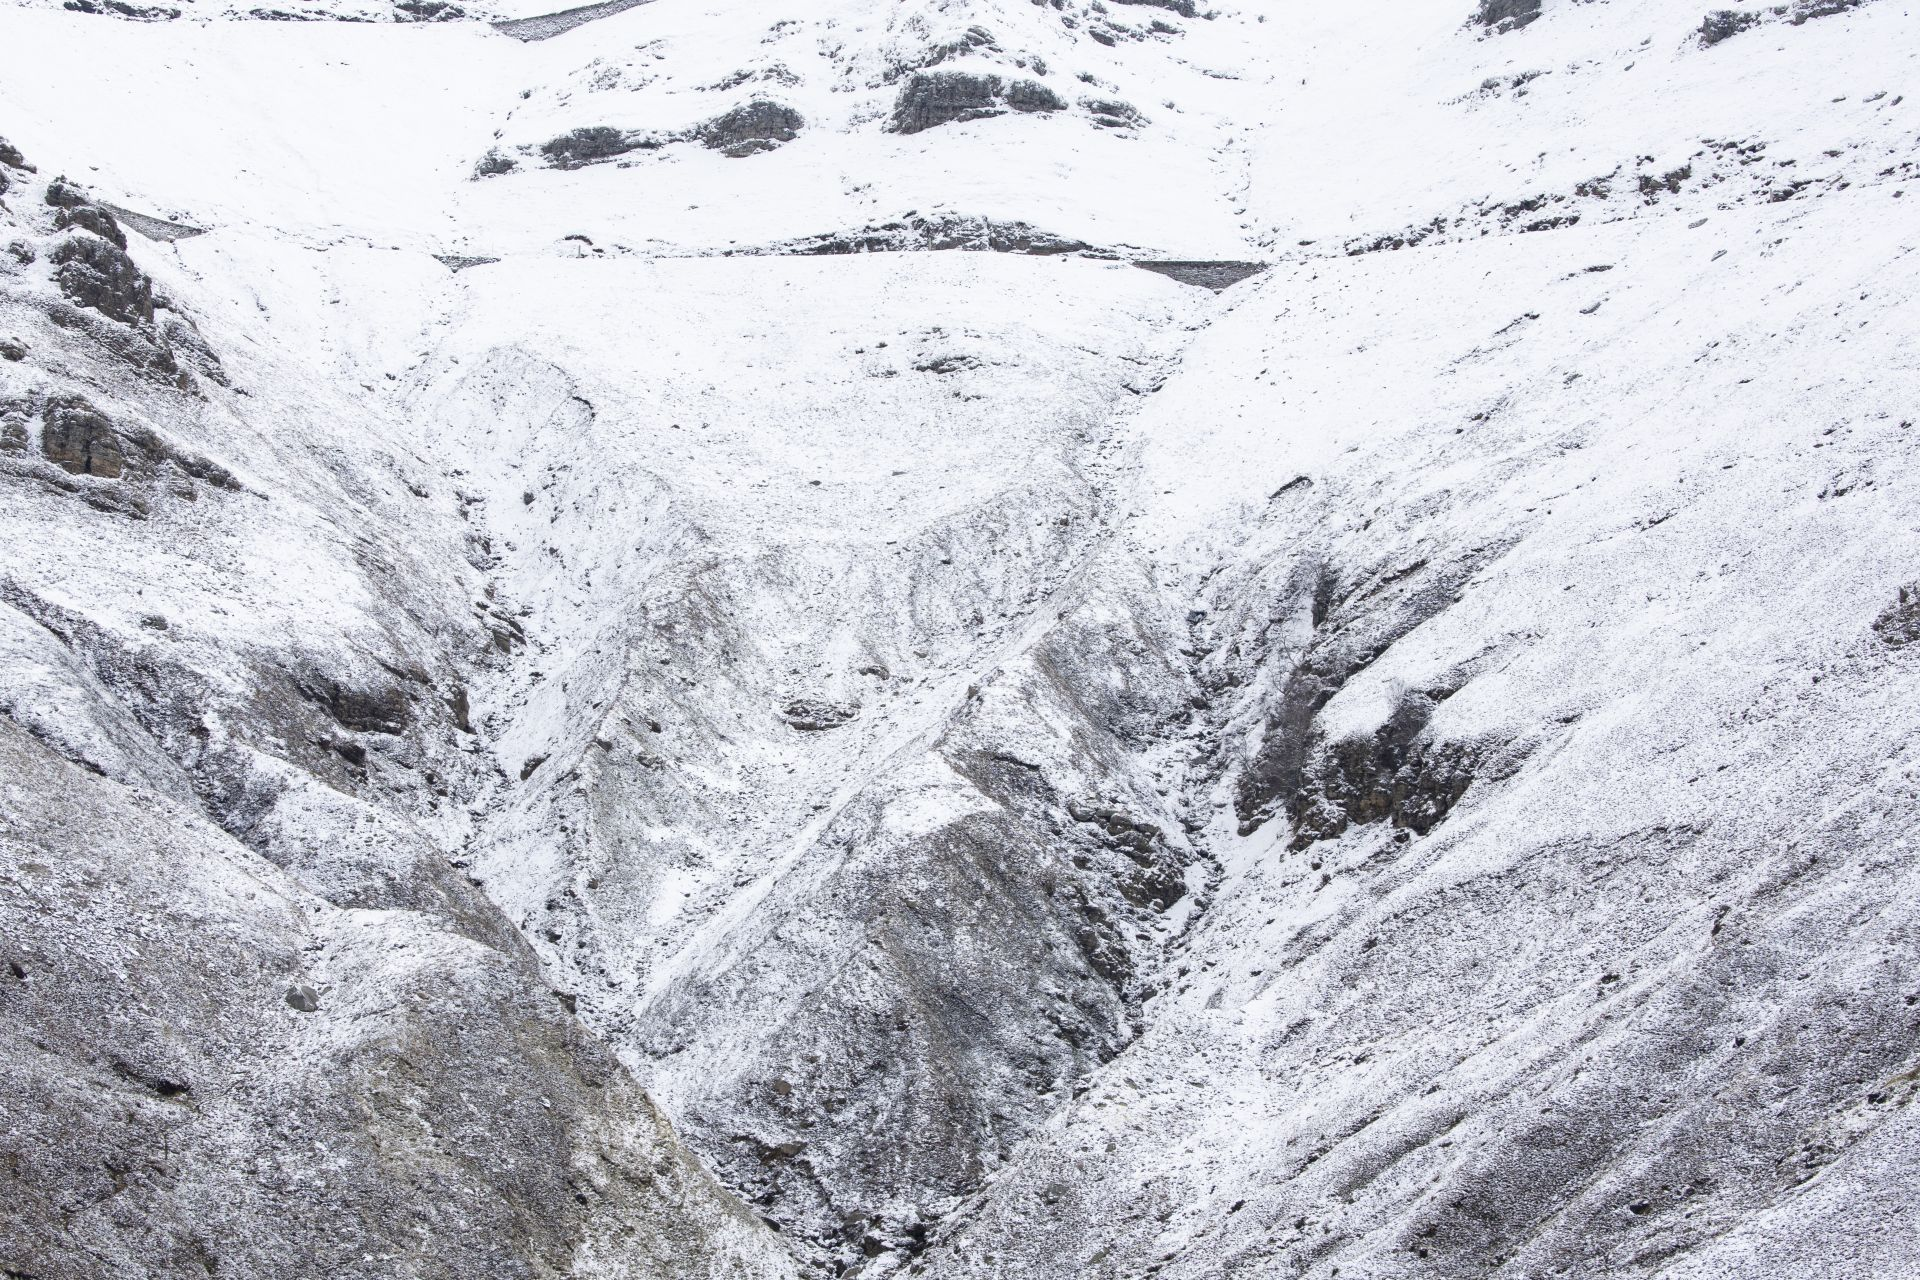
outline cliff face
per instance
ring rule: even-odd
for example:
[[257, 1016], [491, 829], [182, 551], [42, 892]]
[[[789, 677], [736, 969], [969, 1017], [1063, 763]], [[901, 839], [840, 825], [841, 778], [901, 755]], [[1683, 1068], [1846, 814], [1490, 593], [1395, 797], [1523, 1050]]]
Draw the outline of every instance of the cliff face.
[[1904, 1275], [1914, 1258], [1915, 923], [1916, 427], [1911, 19], [1887, 2], [1684, 15], [1648, 1], [1282, 12], [1157, 5], [656, 3], [560, 15], [471, 8], [421, 27], [322, 4], [296, 22], [4, 9], [0, 155], [0, 1055], [0, 1268], [19, 1275], [605, 1276]]

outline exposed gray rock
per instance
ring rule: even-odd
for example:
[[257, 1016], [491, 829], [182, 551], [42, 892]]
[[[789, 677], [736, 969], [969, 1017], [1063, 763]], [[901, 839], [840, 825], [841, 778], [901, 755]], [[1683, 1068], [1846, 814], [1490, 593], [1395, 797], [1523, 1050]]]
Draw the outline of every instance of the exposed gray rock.
[[[1064, 624], [1023, 670], [972, 699], [984, 723], [960, 716], [936, 745], [943, 771], [965, 790], [966, 804], [930, 831], [901, 820], [915, 806], [914, 764], [882, 772], [822, 830], [805, 863], [822, 871], [773, 888], [766, 910], [727, 948], [727, 957], [686, 980], [655, 1010], [648, 1045], [663, 1056], [686, 1044], [704, 1047], [717, 1032], [701, 1010], [716, 1004], [756, 1010], [783, 1033], [700, 1080], [688, 1111], [707, 1152], [731, 1184], [847, 1265], [884, 1248], [909, 1256], [925, 1243], [925, 1223], [901, 1204], [970, 1193], [1047, 1112], [1048, 1101], [1118, 1054], [1135, 1034], [1146, 974], [1159, 954], [1151, 924], [1183, 896], [1190, 852], [1164, 835], [1170, 824], [1150, 795], [1082, 801], [1084, 781], [1065, 792], [1052, 772], [1009, 748], [1015, 742], [1076, 778], [1111, 778], [1104, 763], [1124, 753], [1128, 736], [1175, 717], [1184, 693], [1155, 631], [1122, 640], [1091, 624]], [[853, 912], [813, 913], [813, 900], [859, 905]], [[800, 975], [794, 984], [768, 982], [774, 972]]]
[[1636, 190], [1651, 203], [1656, 201], [1661, 194], [1677, 194], [1684, 183], [1693, 177], [1692, 165], [1685, 165], [1662, 174], [1641, 174], [1636, 176]]
[[517, 167], [518, 161], [496, 148], [490, 150], [475, 164], [474, 178], [496, 176], [512, 171]]
[[121, 438], [111, 420], [81, 397], [59, 397], [47, 405], [40, 445], [45, 456], [71, 473], [109, 478], [119, 477], [126, 471], [127, 461]]
[[19, 455], [27, 453], [30, 443], [29, 427], [30, 419], [23, 406], [7, 401], [0, 401], [0, 453]]
[[1475, 744], [1445, 742], [1427, 732], [1434, 709], [1456, 690], [1444, 686], [1428, 691], [1408, 691], [1373, 735], [1316, 745], [1299, 790], [1288, 802], [1288, 813], [1295, 826], [1294, 849], [1303, 849], [1315, 841], [1338, 837], [1351, 825], [1384, 821], [1422, 836], [1431, 831], [1471, 787], [1482, 770], [1485, 750]]
[[801, 78], [783, 63], [774, 63], [769, 65], [739, 69], [704, 87], [711, 92], [723, 92], [754, 82], [777, 84], [786, 87], [795, 87], [802, 83]]
[[942, 352], [924, 356], [915, 360], [912, 366], [918, 372], [930, 373], [939, 376], [945, 376], [980, 368], [983, 363], [979, 358], [962, 353]]
[[1009, 81], [997, 75], [947, 71], [943, 72], [915, 72], [900, 89], [888, 128], [892, 133], [911, 134], [952, 122], [987, 118], [1011, 112], [1034, 113], [1054, 112], [1066, 109], [1067, 103], [1049, 88], [1033, 80]]
[[554, 167], [565, 169], [577, 168], [600, 160], [609, 159], [650, 144], [647, 140], [608, 126], [584, 126], [549, 140], [541, 145], [540, 151]]
[[1179, 282], [1220, 292], [1267, 270], [1267, 264], [1246, 262], [1210, 261], [1134, 260], [1134, 266], [1166, 276]]
[[150, 326], [155, 315], [152, 281], [128, 256], [122, 247], [92, 235], [71, 236], [54, 248], [49, 260], [56, 266], [55, 281], [66, 296], [77, 306], [89, 308], [121, 324]]
[[170, 308], [166, 313], [157, 312], [159, 339], [174, 356], [184, 359], [195, 371], [221, 386], [231, 385], [220, 358], [189, 318]]
[[1175, 848], [1169, 844], [1158, 824], [1132, 816], [1122, 808], [1093, 801], [1084, 803], [1069, 799], [1065, 806], [1069, 816], [1089, 833], [1100, 848], [1125, 858], [1125, 862], [1108, 861], [1108, 873], [1127, 901], [1138, 907], [1162, 913], [1186, 896], [1188, 890], [1183, 877], [1186, 862]]
[[316, 671], [302, 672], [295, 677], [295, 683], [302, 695], [322, 707], [337, 724], [351, 731], [393, 735], [403, 733], [413, 720], [413, 706], [402, 681], [370, 664], [359, 672], [337, 675]]
[[694, 128], [690, 136], [710, 149], [717, 150], [730, 157], [741, 158], [773, 149], [796, 138], [806, 122], [798, 112], [783, 104], [762, 100], [756, 100], [731, 110]]
[[1866, 0], [1795, 0], [1783, 10], [1790, 25], [1800, 25], [1810, 20], [1845, 13], [1861, 7]]
[[1471, 21], [1493, 33], [1501, 33], [1523, 28], [1538, 20], [1542, 11], [1542, 0], [1482, 0]]
[[1702, 47], [1710, 47], [1753, 27], [1768, 22], [1783, 22], [1796, 27], [1814, 19], [1838, 15], [1859, 8], [1865, 0], [1795, 0], [1791, 3], [1755, 10], [1722, 9], [1711, 11], [1703, 18], [1699, 31], [1699, 40]]
[[1022, 222], [956, 215], [916, 215], [872, 226], [856, 232], [830, 233], [772, 245], [727, 249], [728, 256], [827, 255], [882, 252], [979, 251], [1041, 256], [1073, 254], [1110, 258], [1118, 255], [1075, 239], [1055, 235]]
[[207, 234], [205, 228], [130, 210], [106, 201], [94, 201], [98, 206], [127, 227], [148, 239], [160, 242], [172, 242]]
[[44, 194], [45, 203], [51, 207], [71, 209], [90, 203], [85, 191], [62, 176], [54, 179], [48, 184]]
[[393, 7], [398, 21], [435, 22], [462, 20], [468, 17], [466, 10], [445, 0], [395, 0]]
[[56, 227], [61, 228], [77, 227], [93, 232], [121, 250], [127, 249], [126, 236], [110, 212], [102, 207], [91, 203], [87, 203], [68, 208], [61, 208], [56, 215]]
[[[39, 435], [41, 455], [70, 474], [113, 480], [142, 481], [154, 479], [164, 470], [227, 490], [239, 491], [242, 486], [227, 468], [204, 457], [173, 447], [143, 423], [117, 421], [80, 394], [61, 394], [47, 398], [38, 411], [43, 421]], [[32, 404], [16, 403], [10, 411], [31, 418]]]
[[553, 38], [591, 22], [632, 9], [651, 0], [603, 0], [601, 2], [532, 17], [497, 21], [492, 24], [494, 29], [521, 41], [530, 42]]
[[[1235, 805], [1243, 833], [1251, 833], [1282, 808], [1301, 814], [1311, 805], [1309, 766], [1316, 746], [1314, 719], [1351, 678], [1451, 603], [1461, 584], [1502, 549], [1493, 543], [1438, 566], [1425, 560], [1375, 573], [1370, 580], [1346, 586], [1330, 566], [1304, 565], [1288, 587], [1287, 607], [1305, 622], [1312, 638], [1265, 709], [1259, 747], [1236, 783]], [[1388, 774], [1399, 766], [1394, 753], [1412, 745], [1411, 735], [1401, 744], [1390, 729], [1382, 746]], [[1430, 702], [1410, 704], [1413, 734], [1425, 725], [1422, 707], [1430, 711]], [[1362, 775], [1372, 772], [1371, 766], [1355, 770]]]
[[[938, 65], [958, 57], [977, 52], [997, 52], [999, 45], [992, 32], [976, 24], [957, 36], [931, 45], [911, 57], [888, 65], [882, 76], [882, 83], [893, 83], [913, 72]], [[1044, 74], [1044, 63], [1041, 63], [1037, 73]]]
[[1086, 98], [1081, 100], [1080, 105], [1092, 115], [1095, 123], [1108, 128], [1136, 128], [1148, 122], [1144, 116], [1130, 104], [1116, 99], [1104, 99]]
[[1920, 587], [1909, 585], [1898, 588], [1898, 599], [1875, 619], [1871, 629], [1881, 642], [1892, 648], [1900, 648], [1920, 640]]
[[125, 0], [62, 0], [62, 8], [70, 12], [107, 16], [146, 22], [171, 21], [181, 17], [181, 9], [163, 6], [146, 6], [133, 4]]
[[773, 1276], [785, 1273], [763, 1231], [693, 1164], [608, 1050], [567, 1018], [527, 961], [425, 927], [418, 916], [339, 913], [190, 813], [68, 764], [0, 717], [0, 910], [6, 965], [0, 972], [0, 1110], [10, 1118], [0, 1135], [9, 1193], [0, 1209], [0, 1255], [17, 1275], [274, 1276], [358, 1273], [372, 1256], [402, 1274], [514, 1278], [571, 1275], [588, 1258], [674, 1276]]
[[781, 708], [781, 717], [795, 729], [811, 732], [837, 728], [854, 719], [858, 712], [857, 707], [818, 698], [803, 698], [790, 701]]
[[1699, 31], [1700, 44], [1704, 47], [1711, 47], [1764, 20], [1765, 15], [1761, 12], [1726, 9], [1711, 11], [1702, 20]]

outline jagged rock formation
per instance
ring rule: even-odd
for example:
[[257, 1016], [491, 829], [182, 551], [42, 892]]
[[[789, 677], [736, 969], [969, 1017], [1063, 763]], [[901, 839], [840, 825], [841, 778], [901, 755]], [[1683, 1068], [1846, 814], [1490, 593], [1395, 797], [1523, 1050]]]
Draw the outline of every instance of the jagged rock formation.
[[574, 1277], [1895, 1276], [1914, 1271], [1916, 681], [1914, 132], [1901, 89], [1915, 20], [1886, 2], [1685, 13], [1642, 0], [1272, 14], [1189, 4], [746, 2], [709, 13], [625, 1], [546, 15], [472, 5], [314, 6], [307, 22], [173, 22], [166, 12], [1, 9], [0, 172], [0, 1222], [0, 1271], [17, 1275]]

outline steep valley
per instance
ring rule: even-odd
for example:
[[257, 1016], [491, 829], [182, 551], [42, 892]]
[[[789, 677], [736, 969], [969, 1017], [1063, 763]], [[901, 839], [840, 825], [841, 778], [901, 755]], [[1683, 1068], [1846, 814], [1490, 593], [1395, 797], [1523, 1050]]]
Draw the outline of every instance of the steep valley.
[[280, 10], [30, 0], [0, 17], [0, 837], [0, 1276], [426, 1277], [1901, 1277], [1920, 1274], [1920, 897], [1920, 568], [1916, 64], [1920, 19], [1898, 0], [1691, 11], [1644, 0], [1216, 8], [1175, 0], [661, 0], [545, 15], [538, 5], [296, 0]]

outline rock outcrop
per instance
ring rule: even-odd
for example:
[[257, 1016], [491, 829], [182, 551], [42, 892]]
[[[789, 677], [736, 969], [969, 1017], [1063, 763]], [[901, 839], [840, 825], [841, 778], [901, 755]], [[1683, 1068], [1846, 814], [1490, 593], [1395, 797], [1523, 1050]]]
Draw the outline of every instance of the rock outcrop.
[[1526, 27], [1539, 19], [1542, 12], [1542, 0], [1482, 0], [1471, 21], [1493, 33], [1509, 32]]
[[796, 138], [806, 122], [796, 110], [775, 102], [756, 100], [701, 124], [691, 131], [691, 136], [707, 147], [734, 158], [741, 158], [773, 149]]
[[897, 134], [914, 134], [949, 123], [988, 118], [1009, 113], [1048, 113], [1066, 110], [1068, 104], [1048, 87], [1033, 80], [1008, 80], [997, 75], [957, 71], [916, 72], [902, 84], [887, 128]]

